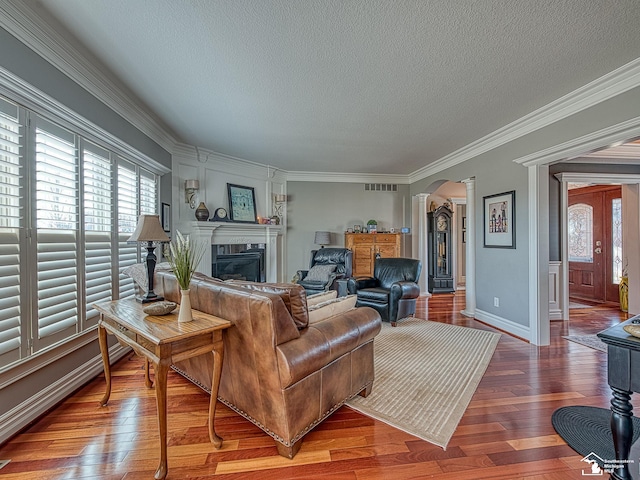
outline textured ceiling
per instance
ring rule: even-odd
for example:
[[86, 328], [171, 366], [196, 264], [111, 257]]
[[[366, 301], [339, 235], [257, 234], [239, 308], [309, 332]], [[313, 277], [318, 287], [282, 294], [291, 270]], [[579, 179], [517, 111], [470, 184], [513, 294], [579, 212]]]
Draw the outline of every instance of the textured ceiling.
[[60, 21], [71, 33], [168, 125], [180, 142], [292, 171], [408, 174], [504, 126], [640, 56], [640, 11], [637, 0], [405, 0], [35, 0], [35, 6]]

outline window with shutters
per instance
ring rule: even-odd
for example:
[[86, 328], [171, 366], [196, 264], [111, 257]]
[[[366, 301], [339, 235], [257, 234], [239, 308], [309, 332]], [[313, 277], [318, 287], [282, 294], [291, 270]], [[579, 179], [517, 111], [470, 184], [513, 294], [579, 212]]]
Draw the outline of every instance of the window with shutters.
[[78, 236], [79, 224], [78, 199], [79, 195], [76, 139], [74, 134], [37, 117], [35, 133], [36, 154], [35, 159], [35, 177], [36, 257], [37, 279], [36, 287], [38, 326], [33, 339], [35, 349], [39, 350], [77, 332], [78, 320]]
[[21, 179], [24, 173], [23, 164], [23, 151], [21, 140], [24, 130], [17, 105], [0, 98], [0, 367], [18, 360], [23, 356], [26, 345], [26, 331], [23, 327], [22, 315], [26, 308], [22, 305], [21, 297], [24, 293], [21, 272], [22, 245], [24, 209], [22, 200], [24, 196]]
[[85, 326], [97, 325], [98, 313], [90, 306], [95, 303], [112, 299], [113, 283], [112, 279], [113, 215], [112, 211], [113, 201], [113, 173], [112, 162], [108, 151], [98, 146], [84, 141], [82, 151], [82, 158], [84, 229], [84, 254], [85, 262], [84, 269], [85, 275], [86, 315], [84, 321]]
[[134, 293], [132, 281], [120, 273], [124, 267], [143, 260], [140, 245], [126, 243], [134, 229], [139, 215], [157, 213], [159, 177], [136, 163], [134, 154], [129, 158], [85, 137], [63, 122], [38, 115], [4, 97], [0, 97], [0, 370], [8, 368], [21, 360], [96, 327], [99, 316], [92, 306], [96, 302], [129, 296]]

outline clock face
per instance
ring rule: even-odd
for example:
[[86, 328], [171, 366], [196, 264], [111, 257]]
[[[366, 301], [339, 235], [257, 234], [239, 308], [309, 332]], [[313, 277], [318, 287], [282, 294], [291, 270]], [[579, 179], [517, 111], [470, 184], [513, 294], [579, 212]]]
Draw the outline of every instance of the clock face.
[[215, 216], [222, 219], [226, 219], [227, 217], [227, 210], [223, 208], [217, 208], [215, 212]]
[[447, 229], [447, 219], [444, 215], [440, 215], [437, 219], [437, 228], [439, 231], [443, 231]]

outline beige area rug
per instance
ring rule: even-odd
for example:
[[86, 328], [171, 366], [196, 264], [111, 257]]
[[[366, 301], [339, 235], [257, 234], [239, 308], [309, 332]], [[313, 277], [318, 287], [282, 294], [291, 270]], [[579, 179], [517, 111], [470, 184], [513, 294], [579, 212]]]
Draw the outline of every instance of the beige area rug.
[[494, 353], [500, 334], [481, 330], [411, 318], [398, 321], [396, 328], [383, 321], [383, 329], [374, 341], [375, 380], [371, 394], [366, 398], [357, 396], [348, 402], [349, 406], [358, 411], [441, 447], [446, 447], [469, 403]]
[[562, 338], [585, 346], [594, 349], [607, 353], [607, 348], [606, 344], [599, 339], [594, 333], [593, 335], [569, 336], [563, 336]]

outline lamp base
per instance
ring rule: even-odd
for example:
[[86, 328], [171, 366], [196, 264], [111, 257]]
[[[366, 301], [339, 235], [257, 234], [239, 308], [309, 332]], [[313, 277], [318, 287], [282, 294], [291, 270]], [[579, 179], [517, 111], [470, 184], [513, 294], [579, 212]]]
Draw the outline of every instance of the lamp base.
[[136, 301], [139, 303], [148, 303], [160, 301], [164, 300], [164, 297], [155, 294], [151, 296], [148, 295], [144, 296], [136, 296]]

